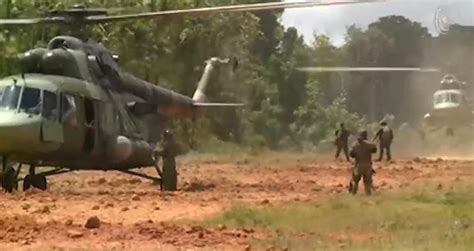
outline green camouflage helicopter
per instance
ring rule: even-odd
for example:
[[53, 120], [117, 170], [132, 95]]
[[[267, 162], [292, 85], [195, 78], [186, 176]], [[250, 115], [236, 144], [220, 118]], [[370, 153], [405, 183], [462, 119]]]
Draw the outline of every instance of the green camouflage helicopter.
[[[155, 147], [168, 119], [180, 117], [196, 118], [202, 113], [202, 109], [208, 107], [232, 107], [240, 104], [212, 103], [206, 102], [205, 90], [210, 75], [216, 65], [226, 65], [235, 69], [237, 60], [213, 58], [209, 60], [193, 97], [188, 97], [156, 85], [149, 83], [123, 71], [118, 65], [118, 57], [102, 45], [87, 38], [84, 27], [88, 25], [131, 20], [157, 18], [167, 16], [197, 15], [319, 6], [371, 2], [378, 1], [333, 0], [335, 1], [282, 2], [236, 5], [124, 15], [108, 16], [106, 9], [91, 9], [79, 4], [63, 11], [52, 11], [48, 17], [27, 19], [0, 19], [0, 26], [11, 25], [65, 25], [77, 35], [71, 36], [59, 36], [52, 39], [45, 48], [34, 48], [19, 56], [22, 68], [21, 74], [0, 79], [0, 152], [2, 168], [2, 176], [0, 180], [4, 189], [10, 192], [18, 187], [18, 182], [23, 180], [23, 190], [33, 187], [43, 190], [47, 189], [47, 176], [56, 175], [78, 170], [118, 171], [156, 181], [161, 182], [163, 190], [176, 190], [176, 170], [160, 170], [156, 178], [134, 171], [136, 168], [155, 166], [159, 171], [155, 151]], [[29, 173], [23, 178], [19, 178], [22, 165], [29, 165]], [[39, 173], [37, 167], [55, 167], [51, 170]], [[11, 163], [19, 163], [15, 169]], [[168, 178], [162, 180], [160, 175]]]

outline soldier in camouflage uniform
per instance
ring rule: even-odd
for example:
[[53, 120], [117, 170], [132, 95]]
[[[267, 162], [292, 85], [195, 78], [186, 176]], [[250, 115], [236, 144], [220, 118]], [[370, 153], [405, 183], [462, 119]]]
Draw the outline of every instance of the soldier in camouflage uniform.
[[349, 187], [349, 192], [355, 195], [358, 190], [358, 184], [362, 177], [363, 180], [366, 194], [371, 196], [372, 190], [372, 177], [374, 173], [372, 166], [372, 154], [376, 153], [377, 149], [375, 145], [367, 142], [368, 135], [366, 131], [360, 132], [357, 142], [353, 146], [350, 153], [350, 156], [355, 159], [355, 165], [352, 172], [352, 178]]
[[382, 161], [385, 150], [386, 152], [387, 157], [387, 161], [391, 161], [391, 145], [393, 141], [394, 137], [394, 135], [392, 129], [388, 126], [386, 122], [382, 122], [381, 125], [382, 128], [377, 132], [373, 140], [374, 141], [379, 140], [379, 146], [380, 148], [379, 157], [377, 161]]
[[336, 161], [339, 157], [341, 150], [344, 151], [345, 156], [347, 161], [349, 162], [350, 160], [349, 156], [348, 141], [350, 134], [350, 132], [346, 129], [345, 128], [344, 123], [340, 123], [340, 127], [335, 133], [336, 138], [335, 143], [335, 144], [337, 148], [335, 156]]

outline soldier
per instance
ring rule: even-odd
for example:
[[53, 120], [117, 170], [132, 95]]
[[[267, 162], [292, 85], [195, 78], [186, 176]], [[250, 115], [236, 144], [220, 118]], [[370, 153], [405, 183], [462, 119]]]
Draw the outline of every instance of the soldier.
[[176, 163], [175, 158], [177, 154], [177, 147], [175, 142], [173, 138], [173, 135], [170, 130], [165, 130], [164, 135], [163, 133], [162, 149], [156, 153], [161, 156], [163, 161], [163, 168], [161, 173], [162, 183], [162, 190], [172, 191], [176, 190], [177, 184], [177, 180]]
[[386, 152], [387, 157], [387, 161], [391, 161], [391, 145], [393, 141], [394, 137], [394, 135], [392, 129], [388, 126], [386, 122], [382, 122], [381, 124], [382, 128], [377, 132], [373, 140], [374, 143], [377, 140], [379, 140], [379, 146], [380, 148], [379, 157], [377, 161], [382, 161], [384, 153], [385, 150]]
[[335, 133], [336, 138], [335, 143], [335, 144], [337, 148], [335, 157], [336, 161], [339, 157], [341, 150], [343, 150], [347, 161], [349, 162], [350, 160], [348, 150], [348, 139], [350, 135], [349, 131], [345, 129], [344, 123], [340, 123], [340, 127]]
[[357, 192], [360, 179], [363, 178], [365, 193], [370, 196], [372, 192], [372, 177], [374, 173], [372, 166], [372, 154], [376, 153], [377, 149], [375, 145], [367, 142], [368, 135], [366, 131], [360, 132], [357, 142], [353, 146], [350, 153], [350, 156], [355, 159], [355, 165], [352, 171], [352, 178], [349, 187], [349, 192], [355, 195]]

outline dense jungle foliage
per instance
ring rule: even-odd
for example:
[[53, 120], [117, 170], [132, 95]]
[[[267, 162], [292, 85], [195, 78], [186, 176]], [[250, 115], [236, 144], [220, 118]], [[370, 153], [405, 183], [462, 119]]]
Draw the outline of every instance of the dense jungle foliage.
[[[452, 72], [464, 81], [473, 82], [474, 78], [472, 63], [473, 54], [472, 30], [454, 29], [447, 34], [434, 37], [420, 24], [399, 16], [386, 16], [363, 29], [353, 26], [347, 28], [346, 43], [340, 47], [333, 46], [327, 36], [315, 34], [312, 44], [307, 44], [295, 28], [284, 28], [279, 20], [283, 12], [273, 11], [266, 12], [222, 14], [197, 17], [178, 17], [110, 24], [91, 28], [92, 37], [120, 55], [122, 66], [128, 71], [153, 83], [161, 85], [187, 95], [191, 95], [201, 74], [206, 59], [215, 56], [237, 56], [241, 66], [233, 75], [219, 74], [211, 84], [208, 93], [211, 101], [243, 102], [246, 108], [237, 110], [221, 109], [210, 110], [205, 118], [199, 121], [197, 136], [198, 145], [231, 143], [236, 145], [277, 149], [287, 148], [302, 149], [321, 145], [331, 139], [337, 122], [344, 121], [354, 131], [380, 120], [389, 113], [394, 116], [394, 127], [405, 122], [416, 125], [432, 104], [431, 96], [444, 73]], [[15, 72], [11, 57], [34, 46], [45, 46], [48, 40], [65, 32], [61, 27], [24, 26], [20, 27], [0, 27], [0, 74], [4, 76]], [[178, 9], [266, 1], [246, 0], [90, 0], [88, 5], [110, 8], [112, 14]], [[1, 18], [42, 17], [49, 9], [64, 8], [78, 2], [74, 0], [2, 0], [0, 7]], [[439, 67], [443, 71], [439, 74], [407, 73], [302, 73], [295, 69], [301, 66], [374, 66]], [[190, 135], [190, 121], [183, 121], [174, 124], [182, 139]]]

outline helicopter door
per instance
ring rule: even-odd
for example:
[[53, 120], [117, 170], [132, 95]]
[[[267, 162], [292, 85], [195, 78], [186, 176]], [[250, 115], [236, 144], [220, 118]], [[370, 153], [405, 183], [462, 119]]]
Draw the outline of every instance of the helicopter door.
[[64, 141], [63, 127], [59, 121], [59, 113], [58, 96], [54, 93], [47, 91], [43, 91], [42, 100], [42, 113], [43, 121], [42, 119], [41, 137], [42, 141], [47, 142], [63, 143]]
[[90, 99], [84, 99], [85, 122], [85, 138], [84, 145], [83, 147], [85, 152], [89, 153], [93, 151], [95, 145], [96, 127], [95, 111], [94, 102]]

